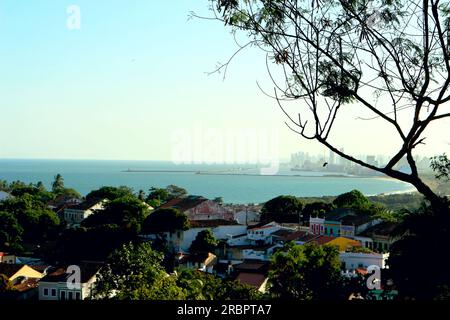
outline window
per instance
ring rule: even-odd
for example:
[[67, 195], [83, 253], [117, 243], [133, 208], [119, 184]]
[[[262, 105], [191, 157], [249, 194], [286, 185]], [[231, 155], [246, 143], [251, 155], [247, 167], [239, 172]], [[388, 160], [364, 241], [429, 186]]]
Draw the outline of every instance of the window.
[[81, 300], [81, 293], [80, 292], [76, 292], [75, 294], [76, 296], [76, 300]]
[[65, 301], [66, 299], [66, 291], [61, 291], [60, 294], [60, 299], [61, 301]]
[[49, 294], [49, 289], [48, 288], [44, 288], [43, 293], [44, 296], [48, 296]]
[[73, 292], [68, 292], [68, 300], [73, 300]]
[[52, 297], [56, 297], [56, 289], [51, 289], [51, 295]]

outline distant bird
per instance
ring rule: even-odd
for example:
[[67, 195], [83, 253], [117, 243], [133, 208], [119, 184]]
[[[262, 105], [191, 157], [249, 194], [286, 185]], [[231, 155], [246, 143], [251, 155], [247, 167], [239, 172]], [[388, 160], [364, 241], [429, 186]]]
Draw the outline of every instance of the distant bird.
[[323, 165], [323, 167], [326, 167], [328, 164], [328, 162], [325, 162]]

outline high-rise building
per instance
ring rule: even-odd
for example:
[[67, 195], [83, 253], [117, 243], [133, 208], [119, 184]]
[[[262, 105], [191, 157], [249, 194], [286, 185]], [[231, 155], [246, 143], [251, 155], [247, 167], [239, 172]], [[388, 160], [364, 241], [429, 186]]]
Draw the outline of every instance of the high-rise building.
[[329, 158], [328, 163], [332, 165], [335, 164], [335, 154], [331, 149], [329, 152]]
[[373, 155], [367, 155], [366, 158], [366, 163], [370, 164], [371, 165], [376, 165], [376, 157]]

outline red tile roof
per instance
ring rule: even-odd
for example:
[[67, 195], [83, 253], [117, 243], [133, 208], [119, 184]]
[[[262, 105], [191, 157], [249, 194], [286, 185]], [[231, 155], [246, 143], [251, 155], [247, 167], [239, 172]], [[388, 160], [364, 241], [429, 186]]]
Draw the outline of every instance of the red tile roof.
[[310, 242], [314, 242], [318, 244], [318, 245], [322, 245], [327, 243], [335, 239], [334, 237], [327, 236], [323, 236], [323, 235], [308, 241]]
[[36, 278], [29, 278], [20, 283], [15, 285], [14, 287], [17, 291], [22, 292], [23, 292], [34, 289], [38, 287], [38, 283], [40, 279]]
[[263, 285], [266, 279], [266, 276], [262, 274], [241, 272], [237, 277], [236, 280], [243, 284], [246, 284], [254, 287], [258, 289]]
[[358, 273], [362, 274], [360, 275], [364, 275], [368, 274], [368, 271], [366, 269], [362, 268], [357, 268], [355, 271]]
[[202, 203], [206, 201], [208, 201], [209, 200], [205, 198], [200, 196], [187, 196], [189, 197], [181, 198], [176, 198], [171, 200], [159, 207], [160, 208], [164, 209], [169, 208], [174, 208], [179, 210], [182, 212], [184, 212], [197, 206]]

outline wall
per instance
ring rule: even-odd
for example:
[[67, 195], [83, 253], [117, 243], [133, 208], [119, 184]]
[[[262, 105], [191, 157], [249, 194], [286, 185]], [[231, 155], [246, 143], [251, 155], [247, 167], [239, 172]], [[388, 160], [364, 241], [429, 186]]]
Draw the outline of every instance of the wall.
[[234, 218], [239, 224], [243, 224], [244, 225], [249, 222], [259, 222], [260, 220], [260, 214], [256, 212], [252, 211], [247, 211], [247, 213], [244, 209], [244, 211], [240, 211], [236, 213], [235, 212]]
[[[172, 242], [176, 250], [179, 251], [188, 252], [189, 248], [199, 232], [209, 228], [192, 228], [183, 232], [182, 233], [180, 238], [174, 233], [168, 240]], [[221, 240], [225, 240], [230, 238], [230, 235], [234, 236], [242, 234], [246, 232], [247, 227], [243, 225], [227, 225], [225, 226], [218, 226], [211, 229], [216, 239]]]
[[370, 254], [362, 253], [356, 253], [346, 252], [344, 253], [340, 253], [339, 257], [340, 257], [341, 262], [345, 263], [345, 269], [349, 270], [353, 270], [361, 267], [366, 269], [368, 267], [372, 265], [376, 265], [381, 268], [385, 268], [385, 262], [389, 255], [387, 254], [382, 254], [374, 253]]

